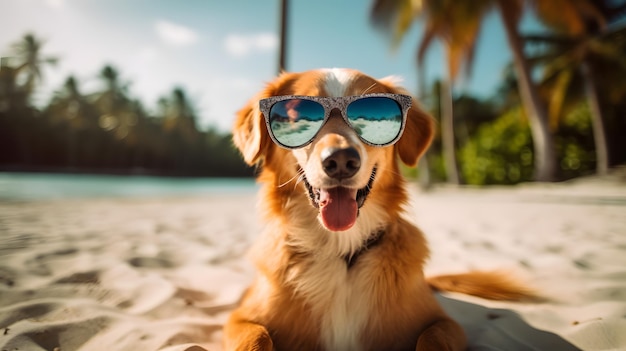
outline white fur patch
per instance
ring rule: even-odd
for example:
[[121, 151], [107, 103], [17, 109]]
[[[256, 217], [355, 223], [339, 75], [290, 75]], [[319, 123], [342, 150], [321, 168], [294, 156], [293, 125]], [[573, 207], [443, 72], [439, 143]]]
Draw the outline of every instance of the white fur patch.
[[390, 84], [397, 87], [398, 86], [400, 86], [403, 82], [404, 81], [403, 77], [396, 75], [391, 75], [380, 79], [380, 81]]
[[354, 73], [348, 70], [339, 68], [334, 68], [330, 69], [325, 69], [326, 74], [325, 85], [326, 92], [332, 97], [338, 97], [345, 96], [346, 91], [352, 81], [354, 77]]
[[328, 311], [327, 310], [322, 323], [322, 337], [327, 350], [337, 350], [358, 351], [363, 350], [360, 339], [364, 326], [368, 319], [369, 313], [369, 307], [372, 305], [367, 298], [363, 298], [366, 293], [360, 289], [358, 289], [352, 284], [344, 280], [336, 281], [333, 279], [332, 284], [333, 300]]

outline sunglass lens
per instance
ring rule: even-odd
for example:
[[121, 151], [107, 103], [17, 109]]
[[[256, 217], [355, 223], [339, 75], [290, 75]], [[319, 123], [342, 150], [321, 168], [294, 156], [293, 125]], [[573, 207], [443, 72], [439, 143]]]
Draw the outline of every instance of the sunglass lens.
[[395, 140], [398, 136], [402, 129], [402, 110], [399, 104], [395, 100], [385, 97], [367, 97], [355, 101], [349, 104], [346, 113], [348, 118], [354, 129], [359, 135], [363, 139], [374, 145], [385, 145]]
[[299, 147], [304, 145], [310, 141], [321, 127], [324, 120], [324, 110], [323, 106], [316, 102], [303, 99], [290, 99], [278, 102], [273, 105], [270, 110], [270, 125], [271, 131], [277, 141], [283, 145], [289, 147]]

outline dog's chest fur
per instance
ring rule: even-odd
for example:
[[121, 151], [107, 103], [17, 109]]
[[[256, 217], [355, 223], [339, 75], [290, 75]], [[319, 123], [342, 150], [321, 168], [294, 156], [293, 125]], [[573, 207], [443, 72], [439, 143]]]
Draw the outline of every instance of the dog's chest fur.
[[290, 274], [298, 295], [303, 296], [306, 302], [311, 308], [313, 315], [320, 319], [320, 338], [327, 350], [336, 350], [357, 351], [363, 349], [360, 338], [368, 320], [372, 313], [371, 308], [375, 302], [368, 288], [369, 278], [359, 272], [363, 269], [358, 265], [349, 269], [342, 258], [336, 257], [309, 262], [303, 267], [294, 267]]
[[[422, 322], [408, 307], [416, 303], [412, 296], [421, 296], [430, 292], [420, 284], [421, 260], [408, 253], [427, 254], [421, 248], [419, 233], [399, 234], [393, 224], [374, 246], [366, 247], [352, 266], [348, 266], [345, 256], [362, 248], [376, 228], [381, 229], [381, 223], [393, 223], [385, 214], [384, 208], [371, 203], [365, 207], [355, 226], [347, 232], [335, 233], [324, 231], [313, 216], [302, 215], [312, 207], [303, 200], [290, 205], [288, 213], [300, 213], [284, 221], [280, 221], [283, 231], [269, 231], [257, 244], [255, 254], [273, 258], [262, 265], [262, 271], [267, 274], [267, 281], [275, 281], [266, 288], [277, 290], [265, 290], [260, 296], [259, 302], [269, 311], [282, 311], [272, 317], [283, 321], [282, 316], [287, 316], [291, 322], [276, 324], [268, 321], [268, 326], [280, 328], [280, 335], [274, 335], [280, 346], [294, 349], [291, 343], [300, 340], [314, 340], [318, 346], [309, 350], [369, 350], [373, 348], [372, 341], [376, 340], [383, 349], [405, 349], [397, 346], [407, 341], [411, 344], [414, 331], [419, 329]], [[261, 296], [281, 296], [276, 300], [267, 300]], [[396, 335], [392, 339], [384, 330], [388, 329]], [[288, 335], [286, 344], [281, 340], [284, 335]]]
[[374, 260], [378, 246], [362, 251], [353, 267], [349, 267], [345, 257], [361, 250], [372, 233], [376, 233], [387, 220], [384, 210], [376, 205], [364, 209], [355, 226], [346, 232], [332, 233], [325, 230], [319, 225], [310, 204], [305, 201], [296, 201], [291, 203], [288, 213], [297, 213], [286, 222], [290, 224], [286, 231], [291, 233], [283, 249], [290, 248], [282, 252], [289, 262], [284, 277], [284, 284], [291, 287], [293, 294], [306, 304], [312, 315], [319, 323], [320, 332], [319, 339], [326, 350], [364, 350], [360, 340], [369, 318], [376, 314], [371, 307], [377, 304], [373, 288], [375, 266]]

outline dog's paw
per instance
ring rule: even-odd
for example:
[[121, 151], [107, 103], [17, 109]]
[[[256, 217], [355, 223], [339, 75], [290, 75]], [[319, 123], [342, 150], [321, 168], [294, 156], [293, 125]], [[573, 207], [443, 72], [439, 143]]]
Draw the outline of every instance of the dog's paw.
[[230, 351], [273, 351], [274, 349], [272, 340], [268, 332], [263, 326], [249, 324], [244, 328], [240, 328], [236, 334], [226, 338], [225, 343], [225, 350]]
[[266, 331], [264, 333], [260, 335], [249, 345], [244, 348], [241, 348], [242, 351], [244, 350], [261, 351], [274, 351], [272, 339]]
[[458, 351], [465, 350], [466, 346], [466, 338], [463, 329], [455, 322], [450, 319], [443, 319], [433, 324], [425, 330], [423, 331], [418, 340], [416, 351], [426, 351], [430, 350], [447, 351]]

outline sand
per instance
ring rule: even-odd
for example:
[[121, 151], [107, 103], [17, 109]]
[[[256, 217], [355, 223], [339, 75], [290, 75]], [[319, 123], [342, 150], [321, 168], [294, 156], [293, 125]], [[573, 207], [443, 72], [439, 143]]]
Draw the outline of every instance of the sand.
[[[189, 350], [221, 350], [221, 327], [255, 272], [244, 255], [259, 231], [255, 193], [233, 195], [39, 200], [0, 202], [0, 350]], [[626, 350], [626, 183], [623, 177], [597, 178], [558, 184], [531, 184], [508, 188], [437, 188], [427, 193], [413, 188], [410, 215], [427, 235], [432, 253], [426, 274], [452, 273], [474, 269], [500, 269], [519, 276], [549, 299], [540, 303], [501, 303], [455, 294], [438, 295], [443, 307], [463, 325], [470, 338], [470, 350]]]

